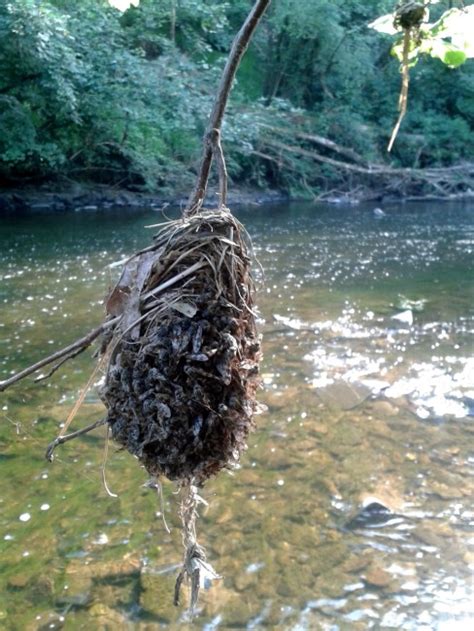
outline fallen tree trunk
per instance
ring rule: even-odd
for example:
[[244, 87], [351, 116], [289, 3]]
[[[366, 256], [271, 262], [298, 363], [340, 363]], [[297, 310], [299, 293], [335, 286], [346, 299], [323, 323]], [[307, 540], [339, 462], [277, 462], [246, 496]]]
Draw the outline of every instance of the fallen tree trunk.
[[[275, 165], [277, 169], [291, 170], [307, 189], [315, 189], [314, 198], [323, 199], [328, 194], [327, 173], [310, 166], [316, 163], [327, 166], [333, 174], [340, 190], [346, 195], [356, 188], [376, 191], [379, 196], [389, 195], [414, 199], [457, 199], [474, 197], [474, 163], [468, 163], [447, 167], [409, 168], [394, 167], [380, 163], [364, 163], [362, 157], [352, 150], [341, 146], [325, 138], [302, 132], [287, 130], [286, 135], [292, 138], [293, 142], [285, 142], [273, 136], [263, 135], [260, 140], [259, 146], [251, 153]], [[327, 151], [323, 153], [294, 143], [294, 139], [312, 142]], [[286, 131], [265, 125], [266, 129], [282, 135]], [[343, 160], [326, 154], [332, 152], [349, 159]]]

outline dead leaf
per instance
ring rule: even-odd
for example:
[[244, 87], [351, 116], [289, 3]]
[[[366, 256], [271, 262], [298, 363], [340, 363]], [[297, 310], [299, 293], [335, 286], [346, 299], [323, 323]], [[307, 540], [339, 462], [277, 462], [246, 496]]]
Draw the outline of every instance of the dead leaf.
[[171, 307], [177, 311], [190, 318], [194, 317], [197, 312], [197, 307], [189, 303], [180, 301], [178, 302], [171, 303]]

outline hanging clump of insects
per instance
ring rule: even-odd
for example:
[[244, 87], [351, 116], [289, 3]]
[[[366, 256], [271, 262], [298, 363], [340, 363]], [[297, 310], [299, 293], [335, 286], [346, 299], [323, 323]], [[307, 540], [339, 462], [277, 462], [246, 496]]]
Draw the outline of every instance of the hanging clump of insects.
[[[235, 219], [226, 205], [227, 173], [220, 138], [220, 131], [227, 101], [235, 73], [252, 35], [271, 0], [258, 0], [235, 38], [220, 84], [204, 141], [204, 148], [196, 187], [180, 219], [163, 224], [150, 246], [130, 257], [125, 263], [119, 280], [107, 299], [105, 322], [76, 342], [0, 383], [2, 390], [47, 365], [54, 365], [49, 374], [99, 339], [98, 365], [57, 438], [48, 448], [47, 455], [51, 460], [56, 446], [103, 425], [107, 425], [114, 440], [138, 458], [153, 479], [167, 478], [178, 483], [182, 496], [180, 512], [185, 550], [183, 566], [177, 578], [174, 601], [178, 604], [181, 584], [186, 577], [191, 581], [191, 610], [196, 605], [200, 585], [207, 578], [216, 578], [217, 574], [207, 562], [204, 549], [197, 542], [195, 528], [199, 487], [224, 468], [235, 466], [244, 448], [258, 408], [255, 397], [259, 382], [260, 342], [256, 328], [250, 242], [244, 227]], [[66, 432], [99, 368], [105, 370], [105, 382], [99, 392], [108, 412], [104, 419], [72, 433]], [[203, 207], [211, 165], [214, 160], [219, 178], [219, 204], [215, 210]]]

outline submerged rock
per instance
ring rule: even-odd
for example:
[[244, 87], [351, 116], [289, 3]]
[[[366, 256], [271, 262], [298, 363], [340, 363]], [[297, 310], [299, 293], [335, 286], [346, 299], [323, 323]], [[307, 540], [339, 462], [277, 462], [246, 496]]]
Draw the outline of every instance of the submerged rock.
[[382, 525], [394, 517], [394, 513], [386, 506], [376, 499], [371, 498], [367, 503], [363, 504], [361, 508], [357, 514], [349, 520], [345, 527], [350, 530], [362, 528], [369, 526]]
[[393, 576], [388, 572], [378, 565], [374, 563], [367, 571], [363, 577], [362, 577], [365, 582], [370, 586], [381, 588], [383, 589], [388, 587], [392, 584], [393, 580]]
[[358, 382], [351, 382], [341, 379], [324, 387], [320, 387], [314, 388], [319, 399], [329, 408], [337, 410], [349, 410], [354, 408], [368, 398], [372, 392], [370, 388], [363, 384]]

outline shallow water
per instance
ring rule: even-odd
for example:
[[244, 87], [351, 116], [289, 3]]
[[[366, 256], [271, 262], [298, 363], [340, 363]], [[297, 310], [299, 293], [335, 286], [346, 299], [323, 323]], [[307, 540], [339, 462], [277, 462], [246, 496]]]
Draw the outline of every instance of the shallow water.
[[[91, 371], [90, 354], [84, 353], [49, 380], [36, 384], [24, 382], [0, 395], [0, 628], [11, 629], [223, 629], [229, 628], [302, 630], [390, 629], [459, 631], [472, 628], [474, 551], [473, 468], [474, 363], [472, 358], [474, 215], [472, 204], [388, 206], [385, 217], [377, 218], [369, 207], [344, 208], [294, 204], [241, 210], [239, 214], [249, 231], [265, 273], [259, 296], [265, 356], [263, 371], [265, 388], [260, 397], [270, 410], [260, 417], [238, 470], [210, 482], [202, 492], [208, 503], [197, 526], [210, 561], [223, 577], [202, 594], [199, 613], [192, 626], [172, 603], [173, 584], [182, 554], [173, 485], [164, 485], [164, 509], [172, 534], [166, 534], [156, 493], [143, 486], [147, 476], [130, 455], [110, 449], [106, 481], [118, 498], [108, 497], [101, 482], [104, 429], [59, 448], [53, 465], [43, 461], [44, 446], [55, 436]], [[0, 379], [81, 335], [102, 320], [102, 300], [117, 273], [107, 266], [148, 242], [151, 233], [144, 226], [162, 219], [152, 211], [3, 218], [0, 225]], [[74, 423], [77, 428], [101, 417], [102, 406], [92, 391]]]

